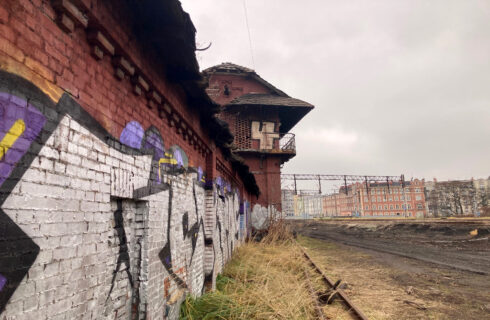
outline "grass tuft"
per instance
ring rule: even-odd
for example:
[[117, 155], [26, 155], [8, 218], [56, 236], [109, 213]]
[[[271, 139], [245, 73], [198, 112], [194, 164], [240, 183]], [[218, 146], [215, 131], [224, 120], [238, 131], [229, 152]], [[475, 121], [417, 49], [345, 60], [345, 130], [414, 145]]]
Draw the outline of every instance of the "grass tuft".
[[314, 319], [313, 299], [309, 292], [304, 275], [304, 268], [305, 262], [300, 250], [294, 242], [291, 234], [285, 225], [280, 221], [271, 226], [267, 235], [259, 242], [250, 242], [246, 243], [236, 250], [233, 257], [217, 280], [215, 291], [207, 293], [200, 297], [187, 297], [181, 308], [181, 319], [187, 320], [214, 319]]

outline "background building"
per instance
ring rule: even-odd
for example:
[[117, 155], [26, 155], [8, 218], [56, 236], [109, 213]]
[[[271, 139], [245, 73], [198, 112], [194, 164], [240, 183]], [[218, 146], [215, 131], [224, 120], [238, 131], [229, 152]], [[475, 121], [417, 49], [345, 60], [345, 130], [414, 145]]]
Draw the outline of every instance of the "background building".
[[416, 180], [406, 182], [403, 186], [400, 182], [378, 183], [357, 183], [340, 187], [337, 193], [326, 195], [322, 195], [302, 194], [294, 196], [295, 200], [295, 215], [306, 215], [322, 217], [349, 216], [394, 216], [417, 217], [425, 217], [427, 214], [424, 189], [424, 180]]
[[434, 181], [426, 182], [425, 186], [425, 190], [429, 215], [436, 217], [443, 216], [474, 215], [480, 215], [487, 212], [490, 202], [490, 179], [455, 180], [449, 181], [437, 181], [435, 178]]
[[284, 217], [293, 216], [294, 216], [295, 213], [294, 208], [294, 191], [290, 190], [283, 190], [281, 191], [282, 195], [282, 212]]

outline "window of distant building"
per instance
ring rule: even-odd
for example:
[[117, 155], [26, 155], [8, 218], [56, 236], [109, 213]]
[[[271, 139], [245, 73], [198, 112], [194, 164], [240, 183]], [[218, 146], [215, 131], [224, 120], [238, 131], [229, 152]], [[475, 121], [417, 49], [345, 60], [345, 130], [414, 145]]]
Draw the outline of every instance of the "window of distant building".
[[411, 209], [411, 204], [408, 204], [408, 209]]
[[400, 208], [399, 204], [396, 204], [396, 209], [399, 209]]
[[421, 203], [417, 203], [417, 209], [423, 209], [423, 205]]
[[381, 197], [379, 195], [377, 198], [378, 203], [379, 202], [381, 202]]
[[365, 210], [369, 210], [369, 206], [365, 206]]
[[390, 205], [390, 209], [393, 210], [393, 205]]
[[415, 199], [419, 201], [422, 200], [422, 196], [420, 195], [416, 195]]
[[411, 198], [408, 194], [407, 199], [409, 202], [411, 199]]
[[367, 202], [369, 201], [368, 197], [364, 197], [364, 201]]
[[395, 201], [398, 201], [399, 200], [398, 196], [396, 196], [394, 197]]
[[376, 209], [376, 205], [373, 205], [372, 208], [374, 211]]
[[388, 209], [388, 205], [384, 205], [384, 209], [387, 210]]
[[389, 197], [389, 201], [393, 201], [393, 198], [391, 197]]
[[381, 194], [381, 190], [379, 188], [377, 191], [377, 194]]
[[417, 188], [416, 187], [415, 192], [419, 193], [421, 191], [419, 190], [421, 189]]
[[373, 203], [374, 202], [376, 201], [376, 197], [374, 196], [371, 198]]
[[378, 210], [382, 210], [383, 209], [381, 204], [380, 206], [379, 204], [378, 209]]

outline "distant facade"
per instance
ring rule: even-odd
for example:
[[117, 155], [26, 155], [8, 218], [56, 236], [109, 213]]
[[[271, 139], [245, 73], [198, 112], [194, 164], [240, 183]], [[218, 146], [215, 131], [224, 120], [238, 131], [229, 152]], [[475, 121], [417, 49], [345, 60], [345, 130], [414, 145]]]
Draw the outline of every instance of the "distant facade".
[[490, 178], [486, 179], [459, 180], [447, 181], [438, 181], [434, 179], [434, 181], [426, 182], [425, 186], [425, 190], [427, 201], [428, 212], [430, 216], [439, 217], [465, 215], [480, 215], [488, 210], [490, 202]]
[[399, 182], [382, 183], [359, 183], [353, 184], [340, 188], [338, 192], [330, 195], [298, 195], [294, 196], [295, 210], [295, 215], [306, 215], [318, 217], [357, 216], [357, 217], [370, 216], [376, 217], [387, 216], [414, 217], [423, 217], [427, 216], [427, 212], [424, 189], [424, 180], [416, 179], [412, 181], [407, 182], [402, 186]]
[[290, 190], [282, 190], [281, 192], [282, 206], [282, 210], [283, 216], [288, 217], [294, 216], [295, 215], [294, 204], [294, 191]]
[[[288, 191], [288, 197], [294, 200], [294, 216], [323, 217], [339, 217], [346, 216], [369, 217], [395, 216], [402, 217], [440, 217], [469, 215], [480, 216], [490, 216], [490, 177], [486, 179], [457, 180], [447, 181], [427, 181], [417, 179], [405, 182], [403, 186], [399, 182], [381, 183], [357, 183], [342, 187], [336, 193], [328, 195], [320, 195], [304, 194], [294, 195], [293, 191]], [[317, 201], [321, 202], [320, 208]]]

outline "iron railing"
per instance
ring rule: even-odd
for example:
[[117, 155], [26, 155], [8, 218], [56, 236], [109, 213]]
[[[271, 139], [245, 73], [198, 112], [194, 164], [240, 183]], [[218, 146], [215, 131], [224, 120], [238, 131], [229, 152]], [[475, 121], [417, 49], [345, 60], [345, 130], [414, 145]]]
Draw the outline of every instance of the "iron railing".
[[238, 151], [258, 151], [276, 153], [283, 153], [296, 154], [295, 135], [292, 133], [264, 132], [261, 132], [260, 135], [246, 141], [240, 141], [237, 146]]
[[288, 152], [288, 151], [296, 153], [295, 140], [295, 135], [292, 133], [285, 133], [280, 136], [279, 143], [279, 148], [283, 151]]
[[277, 152], [294, 153], [296, 152], [295, 143], [295, 135], [292, 133], [265, 132], [264, 132], [262, 132], [264, 138], [260, 141], [260, 145], [259, 150], [269, 150], [272, 152]]

